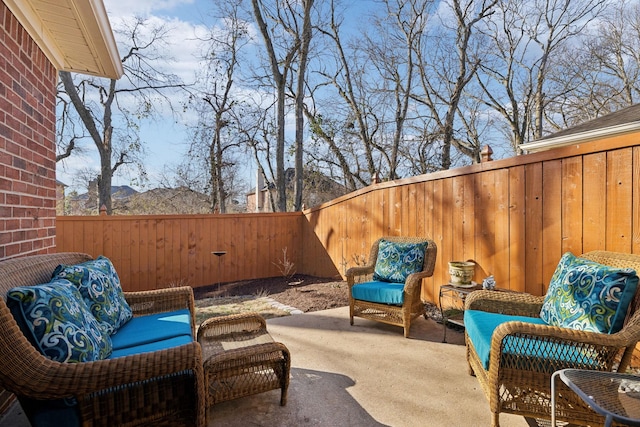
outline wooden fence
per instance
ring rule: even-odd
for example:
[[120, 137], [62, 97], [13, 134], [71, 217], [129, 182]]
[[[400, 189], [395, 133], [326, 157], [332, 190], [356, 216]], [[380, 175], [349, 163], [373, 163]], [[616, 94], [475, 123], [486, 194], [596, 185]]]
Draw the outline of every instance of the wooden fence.
[[367, 257], [372, 241], [384, 235], [423, 235], [432, 237], [438, 245], [438, 255], [434, 277], [423, 284], [423, 300], [436, 301], [439, 286], [448, 281], [448, 260], [474, 260], [477, 264], [474, 280], [478, 281], [493, 273], [499, 287], [543, 295], [561, 255], [567, 251], [577, 254], [596, 249], [640, 253], [640, 134], [630, 134], [553, 150], [370, 186], [305, 212], [306, 221], [305, 240], [312, 238], [320, 243], [303, 252], [305, 259], [332, 260], [306, 264], [306, 273], [320, 275], [328, 268], [336, 268], [342, 273]]
[[[640, 134], [630, 134], [587, 143], [400, 180], [373, 185], [302, 213], [219, 215], [79, 217], [57, 217], [57, 246], [60, 251], [83, 251], [95, 256], [103, 254], [113, 259], [127, 290], [153, 289], [181, 282], [195, 287], [230, 281], [280, 275], [278, 264], [284, 248], [299, 272], [324, 277], [340, 276], [350, 267], [364, 262], [374, 239], [386, 235], [425, 235], [434, 239], [439, 247], [435, 274], [423, 285], [423, 300], [436, 301], [438, 286], [448, 281], [448, 260], [473, 260], [477, 263], [475, 281], [493, 273], [499, 287], [542, 295], [562, 254], [567, 250], [577, 254], [596, 249], [640, 253]], [[210, 253], [216, 249], [229, 252], [219, 260]]]
[[[186, 284], [196, 287], [252, 278], [273, 277], [281, 274], [279, 268], [284, 259], [283, 249], [287, 250], [287, 257], [298, 269], [302, 262], [302, 241], [301, 237], [303, 216], [299, 213], [274, 213], [270, 214], [197, 215], [131, 216], [73, 216], [57, 218], [57, 250], [86, 252], [95, 257], [102, 254], [108, 257], [113, 261], [125, 289], [129, 291], [156, 289], [179, 284]], [[225, 255], [218, 257], [211, 253], [215, 251], [226, 251]]]

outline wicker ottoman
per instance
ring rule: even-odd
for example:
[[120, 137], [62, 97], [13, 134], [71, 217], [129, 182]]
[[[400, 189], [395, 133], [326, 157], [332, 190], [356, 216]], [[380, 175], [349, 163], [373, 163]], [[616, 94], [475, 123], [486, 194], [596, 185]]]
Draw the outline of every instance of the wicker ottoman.
[[199, 328], [196, 338], [202, 347], [204, 364], [205, 384], [207, 388], [207, 406], [224, 401], [280, 388], [281, 392], [280, 405], [286, 405], [290, 371], [290, 354], [285, 345], [274, 341], [267, 331], [265, 320], [258, 314], [250, 313], [206, 319]]

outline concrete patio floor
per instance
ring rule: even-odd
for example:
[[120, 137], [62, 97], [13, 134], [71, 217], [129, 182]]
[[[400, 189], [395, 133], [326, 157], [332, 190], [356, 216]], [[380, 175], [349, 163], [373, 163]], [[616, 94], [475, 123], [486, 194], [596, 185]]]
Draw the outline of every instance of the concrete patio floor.
[[[401, 328], [356, 318], [354, 327], [349, 324], [348, 307], [267, 320], [268, 328], [274, 339], [283, 343], [290, 349], [292, 361], [291, 377], [287, 406], [279, 407], [279, 390], [215, 405], [210, 410], [209, 426], [344, 426], [357, 427], [386, 426], [489, 426], [491, 418], [487, 402], [476, 379], [467, 373], [463, 333], [447, 330], [447, 343], [442, 343], [442, 325], [423, 318], [416, 319], [408, 339], [404, 338]], [[529, 426], [523, 417], [503, 413], [500, 420], [503, 427]]]
[[[287, 406], [279, 406], [280, 391], [276, 390], [215, 405], [209, 411], [209, 426], [287, 426], [343, 426], [348, 427], [395, 426], [490, 426], [490, 414], [488, 405], [476, 379], [467, 374], [463, 334], [451, 330], [447, 332], [448, 343], [442, 343], [442, 325], [419, 317], [412, 326], [410, 339], [404, 339], [401, 328], [356, 318], [354, 327], [349, 325], [348, 307], [295, 315], [268, 320], [268, 329], [274, 338], [289, 347], [292, 359], [291, 377]], [[0, 426], [22, 427], [28, 425], [17, 404], [0, 422]], [[503, 413], [500, 420], [503, 427], [524, 427], [530, 424], [522, 417]]]

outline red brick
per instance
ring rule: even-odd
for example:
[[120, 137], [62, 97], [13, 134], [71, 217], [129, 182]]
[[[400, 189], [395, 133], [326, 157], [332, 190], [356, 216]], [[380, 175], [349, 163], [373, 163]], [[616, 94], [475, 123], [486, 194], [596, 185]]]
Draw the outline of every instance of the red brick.
[[1, 32], [0, 37], [0, 151], [0, 202], [0, 226], [2, 243], [0, 247], [0, 259], [37, 252], [42, 253], [55, 252], [55, 94], [57, 79], [57, 71], [3, 3], [0, 7]]

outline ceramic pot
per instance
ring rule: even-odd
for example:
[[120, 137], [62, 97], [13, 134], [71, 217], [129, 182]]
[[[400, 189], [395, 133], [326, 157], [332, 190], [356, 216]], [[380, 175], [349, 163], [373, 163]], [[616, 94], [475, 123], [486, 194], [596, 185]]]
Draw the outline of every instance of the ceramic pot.
[[470, 285], [474, 274], [475, 267], [475, 263], [470, 261], [450, 261], [449, 264], [450, 283], [453, 285], [461, 285], [463, 286]]

